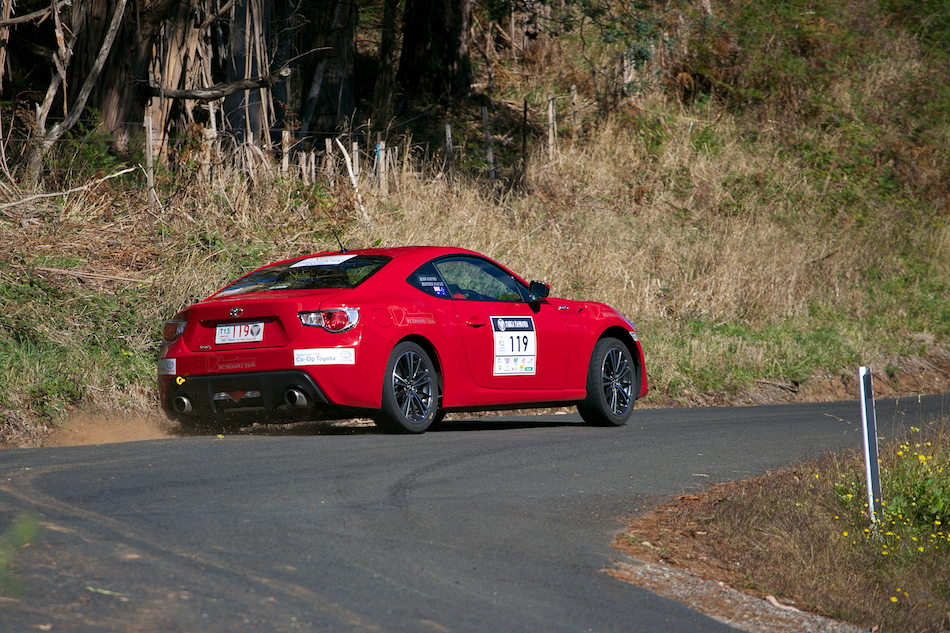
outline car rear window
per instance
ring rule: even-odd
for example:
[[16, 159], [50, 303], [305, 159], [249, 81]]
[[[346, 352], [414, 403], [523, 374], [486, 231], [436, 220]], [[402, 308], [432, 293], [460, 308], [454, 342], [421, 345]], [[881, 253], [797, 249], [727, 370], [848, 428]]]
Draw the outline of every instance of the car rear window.
[[289, 290], [350, 289], [356, 287], [383, 267], [391, 258], [375, 255], [340, 254], [309, 257], [293, 262], [270, 266], [254, 272], [234, 282], [217, 293], [216, 297], [225, 297], [255, 292]]

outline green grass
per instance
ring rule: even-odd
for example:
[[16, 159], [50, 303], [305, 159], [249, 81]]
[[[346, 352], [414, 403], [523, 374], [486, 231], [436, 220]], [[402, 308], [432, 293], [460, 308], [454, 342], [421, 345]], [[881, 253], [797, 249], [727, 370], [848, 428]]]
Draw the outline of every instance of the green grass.
[[25, 589], [22, 583], [14, 574], [16, 563], [16, 559], [20, 550], [31, 545], [40, 533], [38, 518], [31, 513], [24, 513], [15, 517], [11, 523], [0, 536], [0, 596], [18, 598], [25, 594]]

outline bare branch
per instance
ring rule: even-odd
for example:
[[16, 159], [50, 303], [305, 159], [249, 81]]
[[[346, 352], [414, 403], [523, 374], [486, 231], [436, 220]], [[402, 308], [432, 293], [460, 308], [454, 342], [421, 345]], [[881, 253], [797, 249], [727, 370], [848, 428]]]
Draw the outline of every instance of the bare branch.
[[[106, 281], [115, 281], [131, 283], [151, 284], [155, 281], [151, 279], [140, 279], [110, 275], [100, 274], [66, 269], [38, 267], [33, 270], [50, 273], [66, 275], [83, 278], [88, 278]], [[21, 265], [16, 267], [23, 268]]]
[[0, 213], [9, 217], [15, 217], [4, 210], [8, 208], [25, 204], [34, 200], [46, 198], [59, 197], [86, 190], [91, 188], [105, 181], [125, 174], [135, 170], [135, 167], [129, 167], [113, 174], [98, 179], [81, 186], [64, 191], [38, 194], [32, 195], [22, 199], [0, 205]]
[[0, 20], [0, 28], [17, 25], [47, 18], [54, 10], [58, 10], [63, 7], [71, 4], [73, 0], [59, 0], [54, 7], [46, 8], [26, 15], [4, 20]]
[[270, 75], [247, 79], [227, 84], [217, 84], [209, 88], [199, 89], [174, 89], [151, 86], [145, 87], [142, 91], [145, 97], [161, 96], [166, 98], [179, 99], [190, 99], [204, 101], [209, 101], [221, 98], [241, 91], [268, 87], [272, 86], [285, 77], [289, 76], [292, 71], [288, 68], [284, 68]]

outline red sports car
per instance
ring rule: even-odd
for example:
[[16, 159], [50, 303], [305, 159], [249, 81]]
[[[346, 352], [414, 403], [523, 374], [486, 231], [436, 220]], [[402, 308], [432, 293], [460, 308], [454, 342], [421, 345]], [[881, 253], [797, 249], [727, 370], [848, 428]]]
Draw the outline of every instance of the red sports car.
[[253, 420], [282, 421], [371, 417], [386, 431], [422, 433], [447, 412], [576, 405], [587, 424], [613, 426], [625, 424], [637, 399], [648, 392], [642, 349], [634, 326], [615, 310], [604, 304], [551, 298], [546, 283], [524, 280], [492, 260], [469, 250], [441, 247], [405, 247], [320, 253], [277, 262], [253, 271], [165, 322], [158, 371], [161, 406], [187, 429], [213, 429]]

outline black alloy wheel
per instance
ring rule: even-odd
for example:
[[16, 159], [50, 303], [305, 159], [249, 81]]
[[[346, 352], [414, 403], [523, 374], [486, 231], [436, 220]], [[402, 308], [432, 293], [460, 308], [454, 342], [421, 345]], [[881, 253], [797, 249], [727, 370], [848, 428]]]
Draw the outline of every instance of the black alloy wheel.
[[577, 405], [582, 417], [588, 424], [598, 426], [620, 426], [626, 423], [630, 416], [639, 391], [639, 385], [636, 380], [637, 372], [630, 353], [626, 345], [616, 338], [608, 337], [598, 341], [594, 348], [589, 367], [587, 383], [587, 398]]
[[433, 363], [426, 351], [416, 343], [404, 342], [397, 345], [391, 354], [384, 379], [381, 409], [376, 419], [377, 425], [390, 432], [421, 433], [428, 429], [436, 420], [439, 400], [439, 379]]

